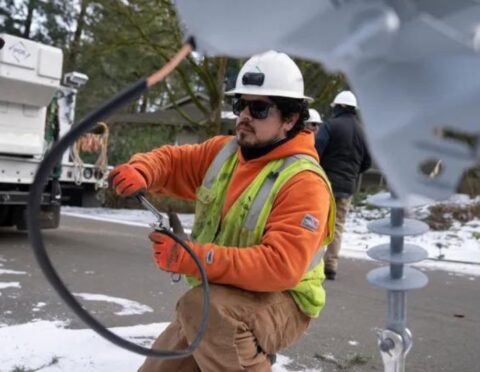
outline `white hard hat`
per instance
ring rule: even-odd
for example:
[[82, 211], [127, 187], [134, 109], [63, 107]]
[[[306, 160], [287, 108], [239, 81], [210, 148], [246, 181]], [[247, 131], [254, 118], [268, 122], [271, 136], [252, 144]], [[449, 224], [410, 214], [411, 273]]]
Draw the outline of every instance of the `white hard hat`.
[[322, 120], [320, 115], [317, 110], [313, 109], [309, 109], [309, 117], [306, 121], [306, 123], [310, 123], [308, 122], [315, 123], [322, 123]]
[[225, 93], [226, 95], [245, 94], [249, 95], [276, 96], [300, 99], [305, 99], [309, 101], [313, 101], [313, 99], [304, 95], [304, 83], [302, 73], [296, 64], [287, 54], [277, 52], [272, 50], [264, 53], [252, 56], [242, 67], [237, 78], [235, 88]]
[[344, 105], [351, 106], [355, 108], [357, 108], [357, 100], [354, 94], [350, 91], [343, 91], [339, 93], [338, 93], [336, 97], [334, 99], [331, 105], [332, 107], [336, 105]]

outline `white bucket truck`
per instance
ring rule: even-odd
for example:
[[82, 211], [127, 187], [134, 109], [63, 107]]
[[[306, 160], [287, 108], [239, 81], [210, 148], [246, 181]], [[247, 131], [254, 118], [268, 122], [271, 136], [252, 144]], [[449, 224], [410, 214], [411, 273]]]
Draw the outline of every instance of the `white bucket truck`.
[[[49, 147], [73, 125], [76, 90], [88, 80], [85, 74], [75, 73], [65, 74], [64, 85], [61, 85], [63, 55], [60, 49], [7, 34], [0, 34], [0, 222], [0, 226], [16, 226], [20, 229], [25, 229], [25, 218], [27, 199], [38, 166]], [[81, 205], [92, 201], [96, 190], [106, 186], [105, 179], [106, 169], [99, 169], [93, 165], [73, 162], [71, 153], [65, 153], [45, 188], [42, 200], [42, 211], [41, 222], [42, 228], [57, 228], [59, 221], [61, 203]], [[56, 105], [53, 123], [47, 119], [47, 112], [53, 99]]]

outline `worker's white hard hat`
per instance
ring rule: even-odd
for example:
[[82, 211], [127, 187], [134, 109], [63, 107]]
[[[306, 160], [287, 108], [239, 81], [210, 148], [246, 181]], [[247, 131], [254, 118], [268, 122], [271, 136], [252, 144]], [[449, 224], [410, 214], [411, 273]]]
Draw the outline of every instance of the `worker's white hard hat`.
[[264, 53], [252, 56], [242, 67], [237, 78], [235, 88], [225, 93], [226, 95], [245, 94], [249, 95], [276, 96], [300, 99], [305, 99], [309, 101], [313, 101], [313, 99], [304, 95], [304, 83], [302, 73], [296, 64], [287, 54], [277, 52], [272, 50]]
[[322, 123], [322, 120], [320, 115], [317, 110], [313, 109], [309, 109], [309, 117], [306, 121], [306, 123]]
[[357, 108], [357, 100], [354, 94], [350, 91], [343, 91], [339, 93], [338, 93], [336, 97], [334, 99], [331, 105], [332, 107], [336, 105], [344, 105], [351, 106], [355, 108]]

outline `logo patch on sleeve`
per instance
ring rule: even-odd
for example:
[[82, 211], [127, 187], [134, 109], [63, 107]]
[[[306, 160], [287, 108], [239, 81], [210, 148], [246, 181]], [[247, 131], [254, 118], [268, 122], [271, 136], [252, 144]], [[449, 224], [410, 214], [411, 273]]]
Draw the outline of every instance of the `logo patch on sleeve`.
[[213, 250], [209, 250], [206, 255], [206, 263], [208, 264], [212, 264], [214, 260], [214, 252]]
[[309, 230], [313, 231], [317, 230], [319, 225], [319, 221], [317, 218], [310, 214], [306, 214], [303, 218], [302, 223], [301, 221], [301, 226]]

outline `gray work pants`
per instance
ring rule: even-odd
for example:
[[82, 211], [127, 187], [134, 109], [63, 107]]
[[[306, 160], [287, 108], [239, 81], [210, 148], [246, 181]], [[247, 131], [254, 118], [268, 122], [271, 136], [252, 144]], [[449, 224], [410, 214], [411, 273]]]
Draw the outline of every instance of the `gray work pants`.
[[338, 268], [338, 260], [341, 247], [342, 237], [343, 234], [345, 221], [347, 216], [352, 197], [346, 198], [335, 198], [336, 206], [336, 217], [334, 238], [332, 242], [328, 245], [324, 258], [325, 266], [325, 270], [335, 271], [336, 272]]

